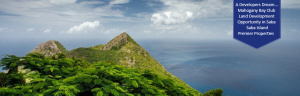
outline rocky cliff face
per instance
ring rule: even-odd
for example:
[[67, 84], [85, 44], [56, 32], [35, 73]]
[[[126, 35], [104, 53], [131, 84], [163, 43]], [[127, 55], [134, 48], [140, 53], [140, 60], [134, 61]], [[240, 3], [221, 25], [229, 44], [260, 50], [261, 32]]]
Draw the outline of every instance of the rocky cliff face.
[[60, 42], [54, 40], [50, 40], [46, 42], [44, 42], [36, 47], [35, 49], [28, 53], [35, 53], [37, 52], [42, 54], [46, 56], [52, 56], [62, 52], [63, 53], [64, 53], [68, 52], [63, 46]]

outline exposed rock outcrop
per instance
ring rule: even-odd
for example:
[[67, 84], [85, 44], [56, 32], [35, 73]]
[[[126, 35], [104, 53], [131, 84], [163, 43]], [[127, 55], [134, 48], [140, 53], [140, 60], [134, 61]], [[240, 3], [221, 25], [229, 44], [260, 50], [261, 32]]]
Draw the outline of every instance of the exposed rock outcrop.
[[44, 42], [36, 47], [35, 49], [28, 53], [40, 53], [48, 57], [51, 56], [53, 56], [57, 54], [62, 52], [63, 53], [69, 52], [63, 47], [63, 45], [59, 42], [54, 40], [50, 40], [46, 42]]

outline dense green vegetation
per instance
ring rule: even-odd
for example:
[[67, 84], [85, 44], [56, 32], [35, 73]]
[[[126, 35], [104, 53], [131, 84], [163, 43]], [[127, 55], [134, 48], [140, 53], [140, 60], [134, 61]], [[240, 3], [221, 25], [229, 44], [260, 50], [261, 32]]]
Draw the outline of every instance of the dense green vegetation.
[[114, 39], [109, 42], [108, 44], [104, 45], [98, 45], [86, 48], [83, 48], [83, 47], [72, 50], [67, 53], [67, 57], [71, 58], [73, 57], [78, 58], [82, 58], [87, 61], [93, 63], [100, 61], [108, 61], [113, 62], [121, 66], [129, 68], [136, 68], [142, 70], [153, 70], [153, 72], [162, 76], [163, 77], [167, 77], [171, 78], [176, 81], [174, 82], [180, 83], [191, 89], [193, 89], [192, 88], [180, 79], [177, 77], [166, 71], [164, 67], [157, 61], [153, 58], [152, 58], [148, 52], [137, 43], [128, 35], [127, 36], [126, 40], [119, 40], [122, 41], [128, 41], [119, 43], [119, 45], [113, 46], [111, 50], [102, 50], [102, 48], [112, 42], [113, 42]]
[[[150, 70], [143, 71], [133, 68], [126, 68], [118, 65], [111, 62], [98, 62], [92, 64], [81, 59], [68, 58], [63, 54], [58, 54], [58, 56], [48, 57], [44, 57], [43, 55], [36, 53], [26, 55], [25, 57], [17, 57], [13, 55], [8, 55], [1, 60], [1, 66], [5, 69], [9, 69], [8, 74], [2, 73], [0, 75], [0, 96], [20, 95], [24, 95], [53, 96], [51, 95], [60, 96], [89, 95], [104, 96], [200, 96], [199, 92], [186, 87], [184, 85], [177, 83], [172, 79], [167, 77], [162, 77]], [[204, 93], [204, 96], [221, 96], [223, 91], [220, 89], [212, 90], [207, 93]], [[24, 66], [25, 69], [30, 69], [32, 72], [26, 73], [18, 72], [18, 66]]]
[[202, 96], [222, 96], [223, 90], [219, 88], [218, 88], [214, 90], [209, 90], [209, 91], [204, 93]]
[[[113, 47], [109, 50], [103, 50], [102, 48], [111, 43], [115, 41], [114, 39], [109, 42], [105, 45], [98, 45], [91, 47], [87, 48], [83, 48], [83, 47], [72, 50], [67, 53], [67, 57], [80, 58], [84, 58], [82, 59], [89, 61], [87, 62], [95, 63], [101, 61], [107, 61], [118, 64], [118, 65], [129, 68], [135, 68], [139, 69], [143, 71], [150, 70], [154, 73], [159, 75], [160, 77], [169, 78], [175, 81], [174, 82], [174, 83], [179, 84], [190, 90], [192, 90], [196, 91], [196, 90], [192, 88], [180, 79], [167, 71], [165, 69], [160, 63], [150, 56], [150, 54], [137, 43], [128, 35], [126, 33], [127, 37], [126, 40], [116, 40], [118, 41], [122, 41], [115, 46], [111, 46]], [[211, 94], [209, 93], [205, 93], [209, 95]], [[218, 95], [212, 95], [215, 96], [220, 96]], [[126, 42], [122, 42], [123, 41], [128, 41]]]
[[[85, 95], [110, 96], [151, 96], [156, 95], [165, 96], [167, 95], [172, 96], [187, 95], [194, 96], [198, 96], [201, 94], [197, 91], [189, 89], [180, 84], [175, 83], [172, 79], [166, 77], [162, 77], [154, 72], [149, 70], [141, 71], [137, 69], [133, 68], [126, 68], [115, 64], [110, 62], [99, 62], [91, 64], [81, 59], [77, 59], [67, 58], [62, 54], [58, 56], [50, 57], [45, 57], [40, 54], [30, 54], [25, 57], [18, 57], [11, 55], [7, 56], [1, 60], [1, 65], [5, 69], [9, 69], [9, 72], [7, 74], [1, 73], [0, 77], [1, 81], [0, 95], [4, 96], [11, 95], [50, 95], [61, 96], [68, 95], [66, 96], [79, 95]], [[25, 69], [29, 69], [32, 71], [29, 75], [25, 75], [29, 73], [24, 73], [18, 72], [17, 66], [24, 66]], [[27, 83], [24, 83], [26, 79]]]
[[[45, 56], [39, 53], [46, 53], [43, 51], [31, 52], [24, 57], [17, 57], [13, 55], [8, 55], [1, 60], [0, 66], [5, 70], [10, 70], [6, 73], [0, 73], [0, 96], [13, 95], [21, 96], [26, 95], [66, 96], [82, 95], [84, 96], [88, 95], [107, 96], [221, 96], [224, 90], [220, 89], [211, 90], [201, 95], [198, 91], [192, 88], [180, 79], [165, 70], [163, 66], [157, 61], [151, 57], [149, 53], [133, 40], [130, 36], [125, 33], [123, 33], [112, 40], [105, 45], [98, 45], [87, 48], [78, 48], [68, 52], [58, 41], [54, 41], [61, 53], [57, 53], [45, 55]], [[42, 49], [52, 49], [49, 47], [42, 47]], [[51, 50], [46, 52], [51, 53]]]

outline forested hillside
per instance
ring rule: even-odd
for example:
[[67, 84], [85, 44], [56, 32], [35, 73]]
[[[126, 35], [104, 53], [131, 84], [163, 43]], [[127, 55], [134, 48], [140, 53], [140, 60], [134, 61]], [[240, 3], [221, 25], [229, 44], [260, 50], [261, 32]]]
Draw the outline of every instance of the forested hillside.
[[[166, 71], [164, 67], [157, 61], [151, 57], [149, 53], [132, 39], [128, 34], [124, 32], [104, 45], [98, 45], [86, 48], [79, 48], [69, 51], [58, 41], [52, 40], [43, 43], [38, 46], [32, 51], [24, 57], [17, 57], [13, 55], [8, 55], [2, 59], [0, 65], [7, 73], [0, 73], [0, 95], [3, 96], [15, 95], [20, 96], [26, 95], [31, 96], [54, 96], [72, 96], [77, 95], [86, 96], [90, 96], [94, 95], [99, 96], [201, 96], [200, 92], [194, 89], [177, 77]], [[215, 89], [202, 94], [202, 96], [221, 96], [224, 90], [220, 89]]]

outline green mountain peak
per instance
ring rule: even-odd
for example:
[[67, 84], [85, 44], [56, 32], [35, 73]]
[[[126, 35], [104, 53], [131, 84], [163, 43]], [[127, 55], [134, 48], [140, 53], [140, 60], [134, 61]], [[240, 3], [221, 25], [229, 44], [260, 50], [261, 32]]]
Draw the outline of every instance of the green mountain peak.
[[100, 48], [103, 50], [107, 50], [118, 49], [124, 45], [128, 42], [130, 41], [131, 37], [125, 32], [123, 32], [123, 33], [117, 36], [113, 39], [111, 40], [105, 45]]
[[101, 61], [109, 61], [128, 68], [136, 68], [142, 70], [152, 70], [156, 73], [161, 75], [162, 76], [171, 78], [177, 82], [177, 83], [182, 84], [192, 89], [191, 87], [177, 77], [168, 72], [161, 64], [157, 61], [143, 48], [137, 43], [125, 32], [124, 32], [108, 42], [107, 44], [103, 45], [98, 45], [86, 48], [79, 48], [72, 50], [71, 51], [67, 53], [67, 57], [71, 57], [82, 58], [92, 63], [98, 62]]
[[[128, 67], [136, 67], [140, 68], [143, 67], [148, 68], [152, 68], [144, 66], [144, 64], [150, 66], [153, 63], [154, 63], [158, 64], [158, 62], [152, 58], [144, 48], [143, 48], [138, 44], [125, 32], [123, 32], [123, 33], [115, 37], [106, 44], [104, 45], [97, 45], [92, 47], [86, 48], [78, 48], [70, 51], [67, 55], [69, 57], [74, 57], [86, 59], [86, 60], [91, 62], [106, 61], [112, 61], [118, 64]], [[151, 64], [145, 64], [146, 63], [151, 63]], [[149, 60], [153, 62], [147, 62], [149, 61]]]

